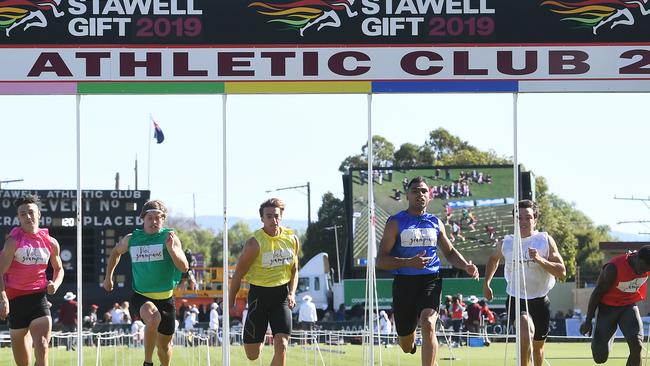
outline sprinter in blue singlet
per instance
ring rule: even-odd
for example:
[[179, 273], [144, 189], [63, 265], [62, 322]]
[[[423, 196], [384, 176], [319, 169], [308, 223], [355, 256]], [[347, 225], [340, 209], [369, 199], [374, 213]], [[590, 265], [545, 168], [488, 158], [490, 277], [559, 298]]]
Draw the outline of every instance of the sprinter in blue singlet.
[[440, 263], [439, 253], [442, 253], [449, 263], [455, 267], [466, 271], [468, 275], [477, 280], [479, 275], [477, 267], [470, 261], [469, 262], [455, 249], [446, 235], [444, 224], [435, 216], [425, 212], [430, 199], [429, 188], [424, 178], [419, 176], [412, 179], [407, 186], [408, 209], [392, 216], [388, 219], [380, 245], [377, 261], [377, 268], [392, 271], [394, 275], [393, 290], [393, 307], [395, 323], [400, 346], [405, 353], [416, 353], [415, 334], [419, 317], [422, 334], [422, 366], [435, 364], [438, 345], [435, 329], [440, 301], [442, 280], [439, 275]]

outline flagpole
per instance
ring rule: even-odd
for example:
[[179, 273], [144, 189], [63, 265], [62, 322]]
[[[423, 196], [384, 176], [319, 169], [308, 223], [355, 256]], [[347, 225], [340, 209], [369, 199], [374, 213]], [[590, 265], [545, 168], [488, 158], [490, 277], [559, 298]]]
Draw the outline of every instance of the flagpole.
[[151, 166], [151, 151], [152, 129], [152, 124], [153, 118], [151, 114], [149, 115], [150, 119], [148, 122], [149, 126], [148, 139], [147, 138], [148, 144], [148, 152], [147, 171], [147, 190], [150, 190], [150, 186]]

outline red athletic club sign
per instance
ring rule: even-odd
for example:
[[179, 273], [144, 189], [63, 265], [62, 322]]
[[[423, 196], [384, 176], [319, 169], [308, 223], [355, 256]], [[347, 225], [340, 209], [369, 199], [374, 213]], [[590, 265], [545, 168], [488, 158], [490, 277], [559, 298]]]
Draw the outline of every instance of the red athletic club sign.
[[405, 47], [286, 48], [140, 48], [136, 49], [54, 48], [50, 49], [0, 48], [3, 64], [0, 68], [0, 80], [9, 81], [137, 81], [149, 80], [172, 81], [293, 81], [308, 80], [340, 81], [349, 80], [571, 80], [650, 79], [650, 46], [598, 46], [555, 46]]

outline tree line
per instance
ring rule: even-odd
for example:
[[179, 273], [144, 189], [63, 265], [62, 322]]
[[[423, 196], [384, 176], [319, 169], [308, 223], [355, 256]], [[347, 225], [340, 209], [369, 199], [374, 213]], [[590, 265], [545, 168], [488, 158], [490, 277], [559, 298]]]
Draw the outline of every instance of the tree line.
[[[603, 264], [603, 255], [599, 250], [599, 242], [614, 240], [609, 233], [610, 229], [607, 225], [595, 225], [592, 220], [576, 208], [574, 204], [561, 198], [549, 191], [546, 179], [542, 176], [536, 174], [536, 200], [540, 208], [540, 216], [537, 229], [547, 231], [555, 238], [566, 265], [568, 281], [575, 280], [577, 268], [575, 263], [580, 263], [580, 279], [582, 283], [595, 281]], [[494, 150], [483, 151], [442, 128], [431, 131], [423, 144], [405, 143], [398, 148], [385, 137], [378, 135], [372, 136], [374, 166], [386, 167], [390, 166], [413, 167], [468, 165], [492, 165], [513, 164], [512, 158], [498, 155]], [[328, 192], [323, 195], [316, 221], [310, 224], [305, 233], [301, 233], [302, 250], [301, 257], [302, 265], [316, 254], [322, 252], [328, 253], [332, 268], [336, 268], [335, 231], [338, 235], [340, 265], [351, 259], [345, 257], [349, 231], [345, 217], [345, 202]], [[195, 252], [203, 252], [205, 265], [220, 267], [222, 262], [222, 252], [223, 232], [217, 233], [188, 224], [188, 220], [173, 217], [169, 225], [176, 228], [184, 246]], [[246, 240], [252, 236], [253, 232], [246, 222], [237, 222], [228, 232], [228, 240], [231, 265], [235, 264]], [[339, 171], [344, 174], [349, 174], [349, 169], [367, 167], [367, 143], [362, 145], [360, 153], [346, 157], [339, 166]], [[382, 233], [377, 233], [379, 239]], [[337, 230], [332, 230], [335, 225]]]

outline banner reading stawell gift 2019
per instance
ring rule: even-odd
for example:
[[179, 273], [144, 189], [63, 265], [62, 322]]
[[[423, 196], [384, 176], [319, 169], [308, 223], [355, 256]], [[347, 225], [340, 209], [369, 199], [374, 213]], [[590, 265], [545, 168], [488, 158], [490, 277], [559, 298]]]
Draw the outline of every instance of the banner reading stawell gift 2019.
[[517, 1], [495, 0], [306, 0], [226, 1], [204, 0], [0, 0], [0, 82], [45, 81], [213, 81], [222, 82], [255, 81], [514, 81], [519, 82], [536, 81], [561, 82], [566, 89], [567, 81], [645, 81], [650, 73], [650, 13], [643, 2], [610, 0], [537, 0]]

